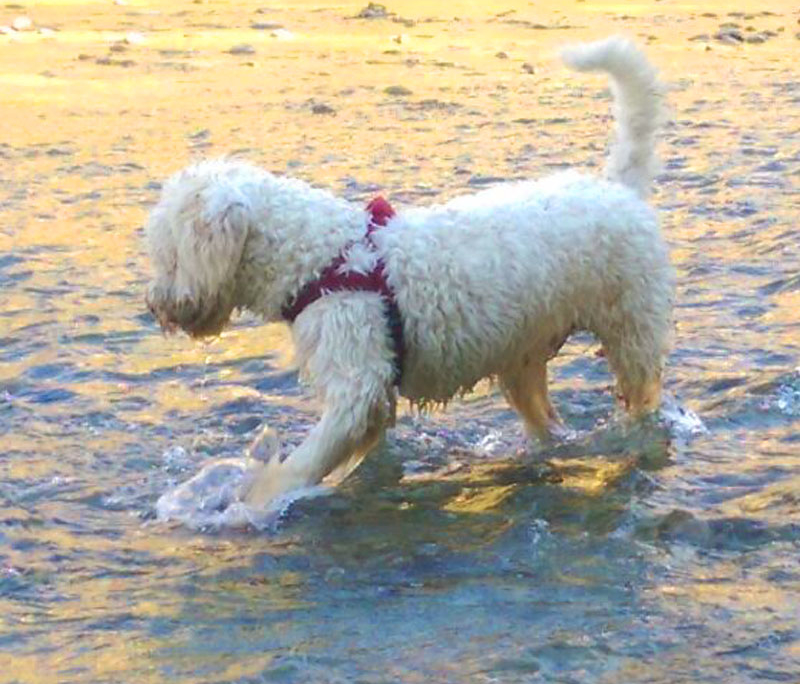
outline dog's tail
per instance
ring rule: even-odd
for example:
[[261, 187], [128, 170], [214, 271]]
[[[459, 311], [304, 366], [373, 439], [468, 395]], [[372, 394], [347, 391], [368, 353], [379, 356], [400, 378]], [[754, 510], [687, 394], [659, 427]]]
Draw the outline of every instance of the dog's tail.
[[611, 76], [614, 99], [614, 116], [616, 124], [616, 137], [607, 164], [607, 177], [631, 187], [642, 197], [649, 195], [652, 180], [660, 165], [655, 150], [656, 135], [663, 120], [663, 87], [658, 79], [656, 70], [641, 51], [630, 40], [620, 37], [612, 37], [602, 41], [568, 47], [562, 51], [562, 58], [569, 67], [581, 71], [605, 71]]

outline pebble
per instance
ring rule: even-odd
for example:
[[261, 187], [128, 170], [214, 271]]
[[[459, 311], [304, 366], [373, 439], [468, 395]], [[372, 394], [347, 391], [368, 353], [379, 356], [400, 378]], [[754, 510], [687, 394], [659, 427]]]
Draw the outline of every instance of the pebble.
[[502, 59], [508, 59], [509, 55], [505, 52], [504, 51], [500, 51], [495, 54], [495, 58]]
[[113, 59], [109, 57], [96, 58], [95, 63], [99, 65], [115, 66], [128, 67], [132, 67], [136, 65], [136, 62], [130, 59], [122, 60]]
[[295, 34], [288, 30], [283, 28], [279, 28], [270, 32], [270, 36], [277, 39], [282, 40], [291, 40], [295, 38]]
[[389, 13], [384, 5], [371, 2], [357, 14], [355, 18], [372, 19], [384, 19], [388, 17]]
[[316, 103], [312, 105], [311, 110], [313, 114], [322, 115], [336, 115], [336, 110], [332, 107], [324, 103]]
[[28, 17], [24, 16], [19, 17], [15, 18], [11, 25], [14, 30], [19, 31], [25, 31], [33, 29], [33, 24], [32, 20]]
[[278, 30], [284, 28], [281, 24], [272, 22], [251, 22], [250, 27], [254, 30]]
[[233, 55], [252, 55], [256, 53], [255, 49], [252, 45], [246, 44], [239, 44], [230, 48], [227, 52]]
[[136, 32], [129, 32], [124, 36], [123, 42], [129, 45], [138, 45], [142, 44], [147, 40], [143, 34]]
[[728, 44], [739, 44], [744, 42], [744, 36], [740, 30], [733, 28], [727, 28], [718, 32], [713, 37], [720, 42]]
[[535, 73], [535, 70], [532, 64], [525, 62], [522, 66], [522, 70], [526, 72], [526, 73], [533, 74]]
[[397, 85], [384, 88], [384, 93], [392, 96], [408, 96], [412, 94], [411, 90], [403, 86]]

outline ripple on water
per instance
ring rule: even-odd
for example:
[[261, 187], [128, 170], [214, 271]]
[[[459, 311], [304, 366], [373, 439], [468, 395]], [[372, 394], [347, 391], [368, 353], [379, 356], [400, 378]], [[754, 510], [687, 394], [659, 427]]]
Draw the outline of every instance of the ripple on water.
[[[797, 218], [798, 116], [791, 4], [729, 18], [723, 2], [707, 0], [702, 12], [680, 3], [638, 3], [635, 17], [588, 12], [584, 4], [537, 3], [533, 10], [470, 2], [460, 18], [415, 16], [411, 5], [376, 10], [381, 16], [354, 19], [352, 8], [308, 12], [298, 2], [259, 8], [251, 18], [293, 30], [293, 46], [259, 42], [257, 53], [275, 67], [265, 88], [265, 61], [234, 60], [221, 51], [241, 42], [247, 3], [215, 3], [212, 26], [202, 3], [168, 7], [157, 18], [100, 2], [91, 12], [68, 3], [36, 3], [35, 28], [55, 22], [67, 41], [28, 31], [0, 49], [1, 73], [19, 82], [0, 106], [11, 144], [0, 142], [0, 208], [0, 636], [8, 678], [21, 682], [298, 682], [581, 682], [742, 684], [797, 680], [798, 506], [797, 456], [800, 433]], [[549, 445], [530, 445], [499, 393], [483, 386], [442, 415], [402, 416], [387, 443], [345, 482], [262, 517], [243, 508], [238, 488], [254, 464], [243, 456], [262, 423], [281, 429], [284, 450], [297, 445], [317, 418], [315, 401], [269, 351], [286, 345], [247, 318], [209, 350], [162, 340], [141, 302], [147, 274], [141, 226], [167, 175], [197, 152], [241, 150], [270, 169], [283, 169], [359, 202], [380, 190], [398, 204], [429, 204], [503, 180], [538, 176], [574, 162], [591, 173], [602, 169], [609, 130], [609, 96], [603, 84], [565, 73], [545, 56], [574, 26], [615, 33], [623, 23], [653, 36], [649, 46], [667, 82], [673, 116], [660, 147], [667, 164], [654, 193], [679, 272], [676, 347], [667, 365], [668, 396], [660, 420], [632, 429], [616, 413], [611, 376], [583, 337], [551, 363], [554, 400], [572, 433]], [[132, 44], [122, 108], [111, 67], [103, 64], [103, 32], [148, 32], [157, 25], [159, 41], [197, 42], [196, 49], [169, 54]], [[763, 44], [723, 45], [711, 41], [720, 23], [732, 21], [761, 35], [786, 28]], [[33, 58], [70, 79], [34, 77]], [[382, 90], [393, 83], [414, 90], [410, 96], [389, 99]], [[312, 114], [314, 102], [337, 111], [336, 119]], [[705, 33], [710, 50], [686, 37]]]

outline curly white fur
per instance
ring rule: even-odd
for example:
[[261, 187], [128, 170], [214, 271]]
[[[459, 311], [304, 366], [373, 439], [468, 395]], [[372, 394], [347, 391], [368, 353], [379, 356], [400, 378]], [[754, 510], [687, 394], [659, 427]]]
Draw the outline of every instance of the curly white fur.
[[[363, 208], [299, 181], [276, 176], [241, 161], [219, 160], [194, 164], [168, 181], [146, 231], [156, 275], [148, 293], [149, 306], [166, 329], [180, 327], [195, 336], [219, 333], [235, 308], [246, 308], [271, 321], [281, 320], [281, 308], [344, 250], [352, 270], [368, 270], [375, 258], [381, 258], [402, 315], [406, 357], [399, 393], [416, 403], [445, 402], [487, 376], [496, 378], [532, 433], [545, 437], [560, 426], [547, 394], [546, 364], [573, 330], [590, 330], [600, 339], [626, 405], [636, 415], [658, 407], [662, 366], [670, 342], [673, 274], [655, 214], [644, 201], [656, 164], [654, 141], [661, 110], [661, 91], [654, 69], [629, 41], [615, 38], [566, 50], [565, 61], [576, 69], [608, 71], [614, 84], [617, 140], [610, 156], [607, 180], [567, 171], [538, 181], [505, 184], [437, 206], [402, 210], [373, 236], [375, 252], [365, 248], [363, 238], [368, 217]], [[292, 328], [299, 364], [325, 404], [325, 414], [307, 438], [284, 462], [270, 460], [249, 491], [250, 502], [263, 503], [295, 487], [313, 484], [334, 473], [345, 474], [361, 460], [393, 419], [395, 395], [392, 348], [381, 298], [370, 292], [335, 292], [318, 299], [297, 317]]]

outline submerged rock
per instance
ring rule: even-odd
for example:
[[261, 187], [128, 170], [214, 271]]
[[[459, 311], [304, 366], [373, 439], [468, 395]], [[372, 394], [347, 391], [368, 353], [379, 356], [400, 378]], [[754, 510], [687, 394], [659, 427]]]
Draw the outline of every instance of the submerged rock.
[[254, 30], [268, 30], [270, 31], [284, 29], [283, 25], [278, 23], [272, 22], [251, 22], [250, 27]]
[[322, 115], [336, 115], [336, 110], [332, 107], [324, 103], [316, 103], [312, 105], [311, 110], [313, 114]]
[[408, 96], [412, 94], [412, 90], [403, 86], [397, 85], [393, 86], [389, 86], [384, 89], [384, 93], [388, 95], [395, 96]]
[[385, 5], [371, 2], [357, 14], [355, 18], [370, 19], [384, 19], [389, 17], [390, 15]]
[[252, 55], [256, 53], [255, 49], [252, 45], [248, 44], [239, 44], [229, 48], [226, 52], [232, 55]]
[[727, 44], [741, 44], [745, 40], [741, 30], [734, 27], [721, 27], [721, 30], [714, 34], [714, 38], [720, 42]]

